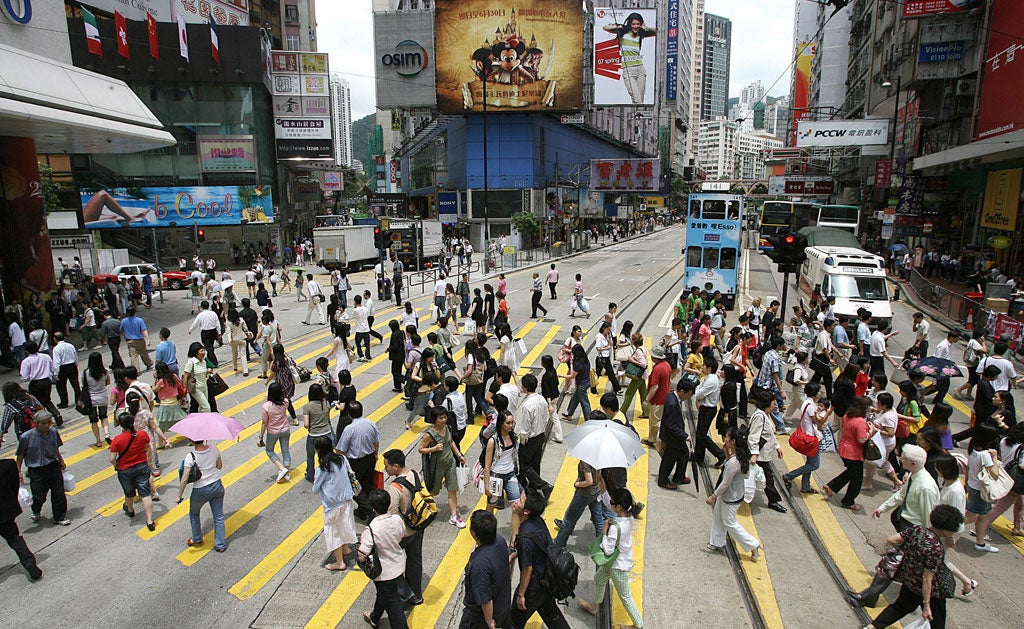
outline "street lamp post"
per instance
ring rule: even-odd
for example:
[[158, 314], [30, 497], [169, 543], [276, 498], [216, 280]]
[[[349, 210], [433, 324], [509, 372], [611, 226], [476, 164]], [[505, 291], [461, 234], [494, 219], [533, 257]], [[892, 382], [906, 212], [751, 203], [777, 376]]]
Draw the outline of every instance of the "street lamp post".
[[488, 163], [487, 102], [486, 77], [483, 77], [481, 82], [483, 87], [482, 98], [483, 104], [482, 117], [483, 139], [483, 176], [484, 180], [483, 199], [484, 228], [483, 243], [484, 274], [488, 273], [490, 269], [489, 232], [489, 211], [488, 207], [489, 195]]
[[[892, 137], [890, 138], [889, 157], [889, 169], [890, 177], [889, 186], [886, 188], [885, 201], [883, 209], [883, 215], [888, 206], [892, 193], [892, 174], [895, 170], [895, 155], [896, 131], [898, 120], [900, 101], [900, 96], [902, 81], [902, 74], [897, 74], [896, 88], [894, 98], [894, 111], [892, 121]], [[888, 88], [894, 86], [891, 82], [887, 80], [882, 83], [882, 88]], [[883, 244], [887, 246], [892, 239], [891, 237], [887, 239], [883, 239]], [[884, 228], [884, 218], [883, 220], [883, 230]]]

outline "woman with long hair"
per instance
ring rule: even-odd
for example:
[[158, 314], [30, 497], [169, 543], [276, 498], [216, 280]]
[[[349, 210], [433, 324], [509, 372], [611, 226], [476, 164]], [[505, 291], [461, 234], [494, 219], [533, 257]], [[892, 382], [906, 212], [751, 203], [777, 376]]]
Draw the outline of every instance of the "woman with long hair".
[[855, 380], [859, 369], [855, 362], [847, 364], [833, 384], [831, 400], [836, 416], [841, 418], [846, 415], [847, 411], [855, 397]]
[[135, 429], [135, 416], [130, 412], [124, 412], [117, 417], [117, 421], [123, 432], [114, 438], [110, 445], [110, 463], [114, 465], [124, 494], [123, 511], [130, 517], [135, 517], [134, 500], [137, 494], [141, 499], [146, 518], [147, 529], [155, 531], [155, 524], [153, 518], [153, 505], [150, 482], [150, 477], [155, 465], [152, 458], [152, 450], [148, 433]]
[[[551, 408], [555, 408], [559, 397], [559, 377], [555, 366], [555, 362], [552, 356], [546, 354], [541, 357], [543, 372], [540, 383], [541, 387], [541, 393], [548, 403]], [[562, 443], [564, 438], [563, 431], [560, 423], [556, 416], [552, 422], [552, 439], [557, 443]]]
[[[514, 430], [515, 418], [507, 411], [502, 411], [496, 420], [497, 428], [495, 432], [484, 444], [483, 474], [481, 479], [482, 487], [487, 498], [486, 510], [492, 514], [506, 505], [519, 499], [523, 492], [517, 479], [519, 439]], [[511, 519], [511, 536], [513, 540], [518, 533], [520, 524], [519, 515], [513, 509]], [[496, 495], [493, 489], [499, 485], [491, 479], [500, 479], [500, 486]]]
[[291, 401], [294, 396], [295, 390], [295, 381], [289, 365], [287, 359], [284, 348], [281, 344], [277, 344], [272, 348], [273, 358], [270, 368], [270, 375], [265, 384], [269, 386], [275, 383], [279, 385], [287, 405], [287, 411], [291, 417], [293, 425], [298, 425], [297, 416]]
[[[630, 490], [622, 488], [616, 488], [610, 492], [611, 506], [614, 517], [605, 519], [603, 533], [601, 537], [601, 549], [607, 558], [618, 551], [616, 559], [598, 567], [595, 576], [595, 594], [594, 601], [602, 601], [609, 579], [613, 583], [620, 600], [637, 629], [642, 629], [643, 622], [630, 590], [630, 572], [633, 566], [633, 549], [632, 528], [633, 520], [639, 517], [641, 507], [634, 500]], [[594, 615], [598, 613], [598, 604], [579, 599], [578, 603], [581, 608]]]
[[261, 372], [260, 379], [267, 379], [269, 366], [273, 359], [273, 346], [281, 344], [281, 328], [279, 323], [275, 319], [274, 313], [269, 309], [265, 309], [261, 315], [261, 324], [259, 330], [259, 339], [261, 347]]
[[314, 492], [320, 496], [324, 510], [324, 540], [334, 561], [323, 565], [329, 571], [344, 571], [347, 567], [347, 558], [352, 553], [351, 546], [357, 542], [354, 515], [355, 504], [353, 488], [350, 481], [351, 470], [347, 458], [335, 450], [333, 442], [329, 434], [315, 437], [312, 442], [319, 463], [315, 468], [315, 474], [312, 480]]
[[968, 446], [969, 460], [968, 458], [967, 493], [965, 524], [974, 524], [975, 541], [974, 550], [993, 553], [998, 552], [998, 548], [986, 542], [983, 522], [992, 509], [992, 504], [981, 497], [981, 482], [979, 478], [983, 471], [994, 479], [999, 477], [1000, 463], [997, 450], [999, 437], [999, 431], [995, 427], [984, 424], [977, 424], [974, 428], [974, 433]]
[[595, 349], [596, 353], [595, 366], [595, 373], [599, 378], [603, 372], [611, 384], [614, 391], [617, 395], [622, 387], [619, 383], [612, 362], [612, 353], [614, 342], [611, 323], [605, 321], [601, 323], [597, 337], [595, 337]]
[[629, 14], [621, 25], [617, 23], [603, 26], [603, 30], [615, 35], [615, 42], [619, 49], [622, 70], [621, 75], [623, 84], [633, 104], [638, 105], [644, 104], [647, 78], [647, 72], [644, 67], [641, 52], [644, 38], [656, 36], [657, 31], [646, 26], [642, 15], [636, 11]]
[[591, 408], [588, 392], [592, 386], [591, 377], [591, 366], [582, 344], [576, 344], [572, 349], [572, 359], [569, 372], [565, 377], [563, 392], [567, 392], [571, 381], [575, 386], [567, 410], [562, 416], [564, 420], [572, 420], [578, 405], [582, 409], [584, 420], [589, 419]]
[[95, 438], [94, 447], [101, 448], [105, 445], [100, 437], [100, 424], [102, 423], [104, 439], [108, 445], [111, 441], [107, 416], [107, 403], [109, 396], [109, 387], [111, 383], [111, 377], [103, 362], [102, 355], [97, 351], [92, 351], [89, 356], [87, 366], [83, 375], [83, 392], [89, 396], [90, 400], [89, 419], [92, 432]]
[[190, 412], [207, 413], [211, 411], [207, 385], [208, 371], [206, 359], [206, 350], [201, 342], [193, 342], [190, 346], [188, 352], [188, 360], [183, 369], [183, 383], [191, 396], [191, 405]]
[[484, 310], [486, 317], [486, 331], [488, 332], [492, 331], [496, 309], [494, 288], [489, 284], [484, 284], [484, 297], [483, 301], [484, 305]]
[[389, 361], [391, 362], [391, 372], [393, 384], [393, 392], [401, 393], [403, 391], [405, 350], [404, 349], [406, 338], [398, 320], [394, 319], [388, 322], [390, 333], [390, 338], [387, 352]]
[[736, 519], [737, 510], [744, 500], [745, 488], [745, 480], [749, 472], [751, 455], [747, 443], [747, 435], [736, 428], [730, 428], [724, 438], [723, 444], [727, 458], [723, 468], [721, 480], [713, 493], [707, 498], [706, 503], [713, 507], [710, 539], [706, 549], [713, 552], [723, 549], [727, 542], [727, 534], [733, 538], [744, 550], [751, 553], [751, 559], [757, 561], [761, 543], [743, 528]]
[[[267, 394], [267, 400], [262, 407], [262, 421], [257, 442], [257, 447], [264, 447], [268, 457], [278, 470], [276, 482], [286, 482], [290, 480], [289, 472], [292, 464], [289, 446], [290, 429], [288, 418], [288, 409], [291, 405], [290, 399], [286, 398], [280, 384], [275, 381], [270, 383]], [[281, 443], [281, 457], [276, 453], [274, 445]]]
[[249, 373], [248, 363], [245, 359], [244, 351], [247, 343], [252, 337], [252, 332], [249, 330], [236, 309], [231, 308], [227, 315], [229, 338], [232, 354], [232, 365], [235, 372], [239, 372], [238, 361], [239, 354], [241, 350], [242, 356], [243, 376], [247, 377]]
[[[898, 489], [902, 486], [902, 482], [898, 477], [890, 459], [895, 451], [896, 443], [895, 432], [899, 422], [894, 407], [894, 400], [891, 393], [884, 391], [877, 395], [876, 400], [877, 410], [870, 422], [882, 436], [882, 441], [884, 446], [882, 471], [893, 483], [894, 489]], [[865, 484], [870, 488], [873, 484], [877, 466], [873, 464], [865, 466]], [[943, 412], [942, 406], [951, 414], [953, 409], [947, 404], [939, 402], [933, 411], [933, 415]]]
[[155, 362], [155, 382], [153, 388], [157, 404], [154, 415], [158, 426], [163, 431], [168, 431], [171, 425], [185, 417], [186, 413], [181, 405], [182, 399], [179, 395], [179, 388], [181, 382], [177, 375], [171, 372], [167, 365], [161, 362]]
[[334, 374], [335, 380], [340, 371], [350, 369], [350, 358], [349, 353], [351, 350], [348, 338], [351, 327], [348, 323], [342, 323], [335, 327], [335, 334], [331, 346], [323, 357], [329, 360], [333, 358], [334, 362]]
[[303, 424], [307, 430], [306, 447], [306, 464], [305, 479], [310, 482], [314, 482], [315, 460], [314, 462], [315, 442], [320, 436], [332, 437], [334, 432], [330, 419], [332, 406], [327, 400], [327, 396], [320, 384], [315, 383], [310, 385], [308, 392], [308, 403], [302, 408]]
[[[808, 382], [804, 387], [804, 400], [799, 413], [799, 429], [808, 435], [820, 440], [822, 436], [821, 428], [827, 419], [827, 411], [819, 407], [819, 402], [824, 394], [820, 383]], [[818, 469], [820, 464], [820, 451], [810, 456], [805, 455], [805, 464], [784, 474], [782, 478], [787, 489], [791, 489], [793, 479], [801, 476], [801, 485], [800, 492], [806, 494], [814, 494], [819, 492], [810, 486], [811, 473]]]
[[517, 355], [517, 351], [511, 328], [506, 320], [502, 320], [495, 323], [495, 335], [499, 340], [501, 353], [498, 365], [504, 365], [510, 368], [515, 375], [519, 368], [519, 360]]
[[[1010, 534], [1017, 536], [1024, 536], [1024, 496], [1011, 489], [1008, 494], [993, 504], [991, 510], [983, 517], [978, 519], [976, 526], [976, 533], [977, 539], [985, 540], [989, 528], [996, 519], [1012, 507], [1013, 511], [1013, 524]], [[1024, 422], [1011, 428], [999, 442], [1000, 459], [1004, 462], [1009, 471], [1015, 465], [1019, 471], [1024, 472]]]

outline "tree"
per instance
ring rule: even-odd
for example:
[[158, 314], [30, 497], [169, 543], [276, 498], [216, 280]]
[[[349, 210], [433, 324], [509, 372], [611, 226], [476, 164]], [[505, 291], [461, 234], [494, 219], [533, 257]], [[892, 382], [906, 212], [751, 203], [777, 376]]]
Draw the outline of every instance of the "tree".
[[526, 240], [523, 245], [523, 249], [530, 248], [530, 244], [539, 237], [541, 226], [532, 212], [521, 212], [512, 215], [511, 220], [513, 224], [519, 232]]
[[740, 194], [738, 195], [746, 194], [746, 190], [741, 185], [737, 184], [733, 184], [730, 188], [729, 193], [732, 194]]
[[53, 181], [53, 173], [52, 168], [48, 165], [43, 163], [39, 163], [41, 192], [43, 200], [43, 209], [45, 214], [48, 214], [52, 211], [57, 211], [61, 209], [61, 202], [58, 193], [60, 186]]
[[756, 183], [752, 188], [750, 194], [754, 194], [763, 195], [768, 193], [768, 189], [766, 185], [762, 183]]

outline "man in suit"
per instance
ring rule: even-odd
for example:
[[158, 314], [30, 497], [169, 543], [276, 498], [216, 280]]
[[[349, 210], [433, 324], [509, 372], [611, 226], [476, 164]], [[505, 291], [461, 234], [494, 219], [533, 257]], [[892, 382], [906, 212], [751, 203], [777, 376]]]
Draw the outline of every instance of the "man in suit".
[[42, 571], [38, 568], [35, 557], [28, 547], [24, 539], [21, 535], [15, 519], [23, 511], [18, 499], [20, 484], [18, 465], [11, 459], [1, 459], [0, 464], [0, 535], [15, 552], [28, 573], [31, 581], [38, 581], [42, 576]]
[[659, 435], [659, 439], [663, 444], [662, 460], [658, 472], [658, 487], [670, 490], [677, 490], [679, 485], [689, 484], [691, 480], [686, 474], [686, 467], [689, 456], [688, 439], [682, 409], [682, 402], [693, 396], [695, 389], [694, 384], [686, 379], [680, 379], [677, 384], [675, 390], [666, 397]]

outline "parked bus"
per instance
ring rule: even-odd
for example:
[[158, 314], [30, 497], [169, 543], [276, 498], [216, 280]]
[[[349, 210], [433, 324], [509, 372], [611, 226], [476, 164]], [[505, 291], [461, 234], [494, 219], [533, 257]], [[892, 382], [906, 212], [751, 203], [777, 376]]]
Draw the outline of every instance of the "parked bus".
[[817, 213], [811, 203], [787, 201], [765, 201], [761, 210], [761, 218], [759, 232], [759, 249], [764, 252], [773, 248], [766, 238], [772, 236], [796, 232], [801, 228], [816, 225]]
[[725, 193], [695, 193], [689, 195], [687, 224], [684, 253], [685, 259], [684, 286], [687, 291], [695, 286], [712, 293], [716, 290], [721, 291], [727, 308], [734, 309], [738, 290], [738, 269], [742, 251], [740, 245], [743, 217], [743, 196]]
[[838, 205], [820, 205], [816, 206], [817, 212], [817, 226], [837, 228], [849, 231], [855, 236], [859, 235], [859, 227], [860, 209], [858, 206]]

